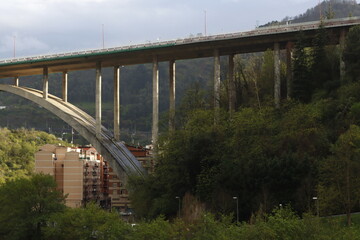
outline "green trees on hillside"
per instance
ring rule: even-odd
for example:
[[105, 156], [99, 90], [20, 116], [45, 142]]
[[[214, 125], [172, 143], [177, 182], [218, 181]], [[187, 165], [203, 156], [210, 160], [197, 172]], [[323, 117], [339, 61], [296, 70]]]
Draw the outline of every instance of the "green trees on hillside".
[[[354, 199], [358, 199], [355, 190], [350, 190], [350, 186], [357, 186], [357, 179], [350, 169], [356, 171], [357, 151], [357, 126], [350, 125], [360, 124], [360, 107], [359, 82], [353, 82], [339, 87], [338, 59], [339, 55], [336, 47], [326, 47], [327, 37], [321, 27], [314, 41], [315, 48], [305, 48], [305, 43], [300, 36], [294, 55], [294, 100], [284, 102], [281, 109], [273, 108], [263, 92], [260, 98], [260, 104], [252, 104], [257, 94], [247, 95], [246, 102], [243, 94], [247, 82], [248, 94], [257, 91], [251, 82], [259, 84], [257, 89], [262, 89], [262, 73], [250, 75], [252, 66], [242, 65], [237, 73], [240, 77], [242, 89], [241, 94], [243, 102], [230, 119], [224, 110], [215, 124], [213, 110], [190, 108], [185, 109], [181, 124], [177, 131], [166, 134], [160, 140], [159, 154], [155, 174], [145, 179], [131, 179], [129, 185], [133, 190], [131, 196], [139, 215], [145, 217], [155, 217], [159, 215], [174, 216], [178, 210], [175, 196], [193, 195], [205, 204], [206, 208], [218, 213], [226, 213], [234, 212], [233, 197], [238, 197], [241, 219], [248, 219], [254, 212], [269, 212], [276, 205], [290, 203], [297, 212], [314, 211], [314, 196], [318, 196], [322, 209], [328, 209], [327, 214], [331, 214], [354, 210]], [[356, 29], [350, 31], [346, 49], [357, 49], [355, 42], [359, 43], [360, 37], [355, 38]], [[344, 59], [350, 63], [358, 62], [344, 53]], [[346, 72], [351, 75], [351, 63]], [[353, 193], [350, 198], [345, 198], [349, 192]], [[336, 181], [329, 176], [339, 176]], [[261, 56], [259, 62], [266, 63]], [[263, 71], [271, 69], [263, 66]], [[330, 195], [325, 198], [324, 193]]]
[[0, 184], [10, 179], [14, 179], [20, 177], [26, 176], [33, 172], [34, 166], [34, 155], [38, 148], [43, 145], [47, 143], [51, 144], [58, 143], [66, 144], [59, 140], [53, 135], [42, 132], [31, 130], [23, 129], [11, 130], [4, 128], [0, 130]]
[[347, 221], [348, 225], [351, 225], [351, 213], [357, 205], [360, 197], [360, 179], [359, 175], [360, 169], [360, 127], [352, 124], [349, 129], [344, 134], [340, 135], [337, 141], [331, 148], [333, 155], [330, 155], [327, 159], [323, 161], [321, 169], [321, 182], [319, 188], [319, 198], [326, 212], [326, 209], [330, 210], [328, 213], [335, 209], [343, 210], [347, 215]]
[[29, 178], [22, 178], [8, 181], [4, 184], [0, 185], [0, 239], [43, 239], [42, 229], [47, 223], [53, 213], [60, 212], [65, 209], [63, 194], [56, 189], [57, 187], [54, 178], [47, 175], [37, 174], [32, 176]]
[[359, 43], [360, 39], [360, 27], [358, 26], [350, 29], [349, 34], [348, 32], [344, 51], [343, 55], [343, 59], [345, 63], [346, 71], [349, 80], [354, 82], [359, 80], [360, 76], [360, 62], [359, 58], [360, 54], [360, 47]]
[[130, 180], [130, 186], [133, 190], [134, 209], [144, 209], [136, 213], [149, 217], [161, 214], [172, 215], [177, 211], [175, 196], [183, 196], [187, 193], [191, 193], [207, 204], [209, 208], [217, 212], [228, 213], [233, 211], [232, 200], [233, 195], [239, 197], [242, 218], [249, 217], [251, 213], [261, 208], [267, 211], [280, 203], [290, 203], [302, 212], [309, 209], [316, 184], [318, 158], [326, 156], [328, 143], [325, 130], [321, 123], [322, 113], [320, 104], [309, 105], [296, 104], [281, 112], [273, 108], [264, 108], [257, 110], [250, 108], [246, 108], [234, 114], [233, 118], [229, 120], [224, 112], [219, 123], [214, 126], [213, 119], [213, 112], [209, 110], [198, 110], [190, 112], [182, 129], [163, 137], [160, 145], [158, 162], [155, 174], [146, 180]]

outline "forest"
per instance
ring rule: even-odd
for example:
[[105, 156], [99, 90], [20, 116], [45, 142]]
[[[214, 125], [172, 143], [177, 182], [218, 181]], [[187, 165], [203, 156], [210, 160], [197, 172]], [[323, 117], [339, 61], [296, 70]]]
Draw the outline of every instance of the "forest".
[[[249, 220], [253, 214], [261, 212], [268, 213], [277, 206], [289, 204], [299, 214], [310, 212], [315, 213], [317, 203], [321, 216], [340, 214], [347, 214], [347, 222], [351, 224], [351, 212], [359, 210], [359, 171], [360, 129], [359, 125], [360, 103], [359, 63], [360, 51], [360, 27], [353, 27], [348, 34], [344, 51], [340, 51], [339, 46], [328, 46], [326, 33], [320, 26], [312, 48], [304, 48], [301, 32], [294, 49], [293, 78], [291, 98], [283, 98], [281, 109], [273, 107], [272, 89], [266, 85], [273, 76], [272, 51], [250, 57], [245, 64], [238, 60], [237, 85], [238, 110], [231, 114], [226, 109], [227, 97], [226, 84], [223, 84], [222, 109], [214, 111], [211, 105], [207, 106], [206, 94], [196, 89], [187, 93], [181, 106], [182, 111], [181, 122], [176, 131], [169, 132], [160, 137], [158, 161], [154, 174], [145, 179], [134, 177], [129, 181], [133, 204], [138, 214], [146, 218], [153, 218], [162, 214], [166, 216], [175, 216], [178, 210], [175, 196], [181, 196], [183, 200], [182, 216], [190, 219], [203, 210], [224, 214], [234, 214], [234, 197], [238, 198], [241, 220]], [[340, 79], [340, 53], [346, 66], [344, 79]], [[262, 66], [260, 72], [256, 65]]]

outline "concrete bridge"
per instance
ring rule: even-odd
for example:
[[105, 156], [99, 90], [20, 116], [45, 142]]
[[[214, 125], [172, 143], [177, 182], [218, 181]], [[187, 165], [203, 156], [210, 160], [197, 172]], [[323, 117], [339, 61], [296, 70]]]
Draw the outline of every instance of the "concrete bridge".
[[[176, 77], [175, 64], [177, 60], [210, 57], [214, 58], [214, 107], [219, 108], [220, 84], [220, 56], [228, 56], [229, 108], [231, 112], [235, 109], [234, 76], [234, 54], [260, 52], [269, 49], [274, 50], [274, 64], [275, 68], [274, 91], [275, 106], [279, 107], [281, 95], [280, 76], [280, 50], [286, 50], [287, 56], [287, 94], [290, 94], [292, 77], [291, 60], [292, 48], [299, 32], [302, 31], [309, 45], [321, 23], [317, 21], [300, 24], [285, 25], [256, 29], [252, 31], [200, 37], [112, 48], [21, 58], [0, 61], [0, 78], [14, 78], [14, 86], [1, 85], [0, 90], [10, 92], [26, 98], [39, 104], [56, 114], [80, 133], [91, 143], [92, 143], [111, 165], [117, 165], [119, 169], [128, 173], [135, 172], [139, 174], [144, 173], [140, 165], [131, 157], [126, 157], [111, 152], [112, 146], [121, 151], [126, 151], [120, 142], [120, 98], [119, 94], [120, 78], [120, 66], [149, 63], [153, 63], [153, 96], [152, 141], [156, 144], [158, 135], [159, 107], [159, 62], [169, 62], [170, 117], [169, 121], [170, 129], [174, 129], [175, 95], [175, 81]], [[67, 100], [67, 91], [68, 71], [96, 69], [96, 119], [92, 118], [74, 106], [69, 104]], [[101, 124], [101, 81], [101, 70], [105, 67], [113, 67], [114, 72], [114, 141], [109, 133]], [[345, 36], [350, 27], [360, 24], [360, 18], [355, 17], [343, 19], [327, 20], [322, 21], [324, 27], [331, 35], [332, 44], [339, 44], [344, 48]], [[62, 73], [63, 86], [61, 100], [48, 94], [48, 77], [50, 73], [58, 73]], [[43, 91], [37, 91], [19, 87], [19, 77], [30, 75], [43, 75]], [[341, 60], [341, 75], [345, 66]], [[83, 121], [77, 121], [79, 114], [83, 117]], [[62, 116], [67, 111], [71, 111], [68, 115]], [[56, 110], [57, 105], [63, 105]]]

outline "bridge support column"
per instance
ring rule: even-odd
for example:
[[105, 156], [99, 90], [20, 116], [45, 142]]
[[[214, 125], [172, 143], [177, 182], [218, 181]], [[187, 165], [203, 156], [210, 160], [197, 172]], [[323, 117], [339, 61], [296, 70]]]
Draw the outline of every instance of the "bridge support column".
[[115, 67], [114, 68], [114, 138], [118, 141], [120, 141], [120, 68], [121, 67], [117, 66]]
[[69, 100], [67, 99], [68, 93], [68, 72], [64, 71], [62, 77], [62, 98], [64, 102], [66, 102]]
[[339, 43], [340, 47], [340, 82], [343, 83], [345, 75], [345, 63], [342, 58], [343, 58], [343, 53], [345, 46], [346, 32], [345, 30], [341, 30], [340, 35]]
[[174, 59], [169, 62], [169, 106], [169, 130], [171, 131], [175, 130], [175, 94], [176, 74], [176, 67]]
[[48, 67], [44, 67], [43, 70], [43, 98], [46, 99], [48, 98]]
[[96, 106], [95, 111], [96, 119], [96, 128], [95, 126], [96, 133], [96, 137], [99, 139], [101, 139], [101, 120], [102, 114], [101, 116], [102, 90], [102, 83], [101, 66], [101, 62], [97, 62], [96, 65], [96, 92], [95, 96], [96, 100]]
[[275, 107], [278, 108], [280, 107], [281, 91], [281, 86], [280, 67], [280, 45], [279, 43], [275, 43], [274, 46], [274, 99]]
[[286, 77], [287, 95], [287, 99], [290, 99], [292, 95], [292, 81], [293, 77], [292, 66], [292, 53], [293, 43], [289, 41], [286, 47], [286, 65], [287, 63], [286, 70]]
[[220, 58], [219, 51], [217, 48], [214, 52], [214, 109], [217, 110], [220, 108], [219, 99], [220, 101]]
[[228, 85], [229, 107], [230, 117], [235, 110], [236, 98], [235, 84], [234, 73], [234, 55], [232, 54], [230, 55], [229, 56], [229, 65], [228, 76], [229, 80]]
[[19, 85], [19, 77], [15, 77], [14, 80], [14, 86], [18, 87]]
[[153, 104], [152, 123], [152, 142], [154, 149], [157, 149], [158, 132], [159, 112], [159, 70], [157, 57], [155, 56], [153, 59]]

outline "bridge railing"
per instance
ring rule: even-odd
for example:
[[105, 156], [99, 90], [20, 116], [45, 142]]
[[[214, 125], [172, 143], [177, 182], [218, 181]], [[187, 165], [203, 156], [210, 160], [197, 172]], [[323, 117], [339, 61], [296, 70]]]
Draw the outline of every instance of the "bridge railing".
[[[1, 60], [0, 65], [23, 63], [35, 61], [58, 59], [72, 57], [77, 57], [93, 55], [97, 55], [111, 53], [115, 53], [124, 51], [141, 50], [149, 48], [160, 48], [165, 46], [178, 45], [214, 41], [218, 40], [240, 38], [257, 36], [290, 32], [294, 32], [302, 30], [313, 30], [319, 27], [321, 21], [312, 21], [312, 22], [289, 24], [257, 28], [253, 30], [243, 32], [239, 32], [205, 36], [198, 36], [187, 38], [157, 42], [151, 42], [125, 46], [80, 51], [34, 56]], [[351, 25], [360, 24], [360, 17], [351, 17], [345, 18], [327, 20], [323, 20], [325, 28], [328, 27], [344, 26]]]

